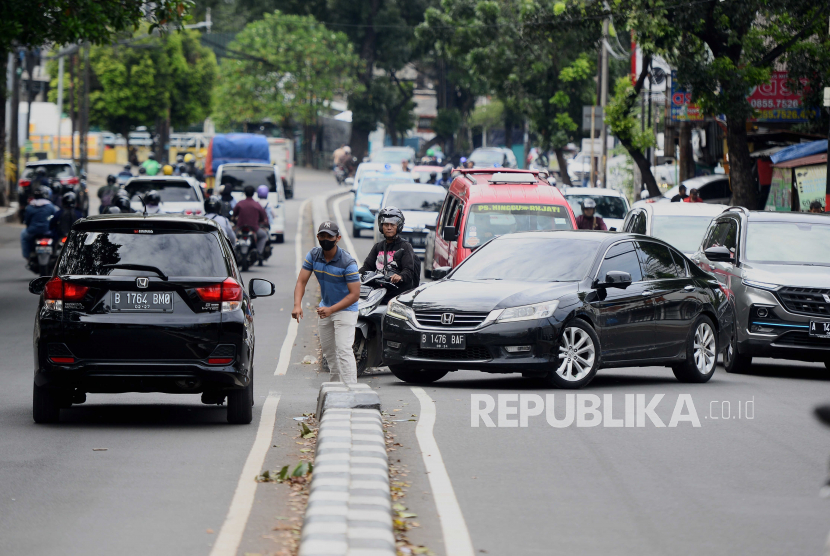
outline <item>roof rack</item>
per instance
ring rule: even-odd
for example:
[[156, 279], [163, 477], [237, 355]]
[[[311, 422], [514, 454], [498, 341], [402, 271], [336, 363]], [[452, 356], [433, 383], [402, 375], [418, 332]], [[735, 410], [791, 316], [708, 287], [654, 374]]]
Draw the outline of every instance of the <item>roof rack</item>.
[[740, 206], [729, 206], [722, 212], [729, 212], [735, 210], [737, 210], [741, 211], [748, 216], [750, 212], [746, 207]]
[[470, 174], [482, 174], [505, 173], [529, 173], [538, 174], [539, 170], [519, 169], [499, 167], [490, 167], [488, 168], [482, 167], [476, 168], [466, 168], [468, 169], [461, 168], [455, 169], [465, 175]]

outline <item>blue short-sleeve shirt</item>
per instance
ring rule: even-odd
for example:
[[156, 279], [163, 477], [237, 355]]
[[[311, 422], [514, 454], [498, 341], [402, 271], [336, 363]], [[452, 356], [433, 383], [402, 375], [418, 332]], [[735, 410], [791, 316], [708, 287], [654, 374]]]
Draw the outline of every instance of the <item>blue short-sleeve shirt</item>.
[[[309, 251], [303, 262], [303, 269], [313, 271], [317, 278], [321, 289], [321, 307], [330, 307], [341, 301], [349, 292], [347, 284], [360, 281], [357, 262], [349, 253], [338, 246], [336, 254], [331, 261], [326, 262], [322, 247], [316, 247]], [[358, 311], [358, 303], [356, 302], [343, 310], [350, 311]]]

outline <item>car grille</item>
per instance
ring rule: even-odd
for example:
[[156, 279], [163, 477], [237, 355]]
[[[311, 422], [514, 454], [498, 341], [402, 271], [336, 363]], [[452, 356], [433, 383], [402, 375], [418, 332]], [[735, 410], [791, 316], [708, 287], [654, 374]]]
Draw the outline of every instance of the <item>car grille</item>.
[[830, 305], [824, 299], [823, 294], [830, 294], [830, 290], [818, 288], [788, 287], [783, 287], [777, 291], [779, 297], [787, 310], [794, 313], [798, 313], [810, 315], [830, 316]]
[[436, 349], [423, 349], [416, 345], [411, 345], [407, 351], [407, 356], [414, 358], [440, 361], [445, 360], [460, 361], [491, 360], [492, 356], [486, 346], [469, 346], [462, 350]]
[[[475, 312], [449, 313], [430, 311], [415, 311], [416, 318], [421, 325], [433, 327], [450, 328], [473, 328], [481, 324], [487, 317], [489, 313], [485, 312]], [[448, 325], [442, 323], [442, 314], [453, 314], [453, 323]]]
[[804, 347], [812, 347], [830, 349], [830, 339], [819, 338], [810, 336], [807, 332], [792, 331], [786, 333], [774, 341], [773, 345], [799, 346]]

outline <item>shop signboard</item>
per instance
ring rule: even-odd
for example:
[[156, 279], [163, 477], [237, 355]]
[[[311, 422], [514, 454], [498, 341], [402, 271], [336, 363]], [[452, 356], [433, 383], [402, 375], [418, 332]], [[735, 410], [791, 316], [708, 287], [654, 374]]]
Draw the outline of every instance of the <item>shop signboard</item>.
[[799, 204], [799, 211], [808, 213], [811, 202], [819, 200], [824, 207], [826, 196], [826, 186], [827, 166], [823, 164], [807, 166], [795, 167], [794, 172], [798, 194]]

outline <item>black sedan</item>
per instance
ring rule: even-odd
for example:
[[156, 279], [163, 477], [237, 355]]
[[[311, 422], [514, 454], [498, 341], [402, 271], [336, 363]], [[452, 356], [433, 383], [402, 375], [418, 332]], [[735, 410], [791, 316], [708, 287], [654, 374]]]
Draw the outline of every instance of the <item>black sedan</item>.
[[455, 370], [464, 369], [496, 373], [514, 373], [545, 378], [551, 385], [563, 388], [581, 388], [590, 382], [600, 367], [669, 365], [680, 382], [706, 382], [712, 377], [720, 349], [726, 346], [733, 319], [732, 307], [717, 280], [694, 265], [667, 243], [643, 235], [585, 231], [553, 231], [511, 234], [489, 241], [448, 275], [446, 269], [436, 269], [434, 274], [445, 279], [424, 285], [391, 301], [383, 322], [383, 358], [395, 376], [407, 382], [432, 382]]
[[198, 217], [172, 216], [104, 215], [81, 220], [74, 225], [52, 276], [32, 280], [29, 291], [41, 296], [34, 327], [34, 357], [33, 418], [38, 423], [59, 421], [60, 409], [86, 400], [86, 393], [152, 392], [201, 393], [203, 404], [222, 404], [226, 397], [229, 423], [250, 423], [252, 419], [253, 391], [254, 325], [251, 299], [274, 294], [274, 285], [262, 279], [251, 279], [247, 293], [234, 260], [233, 248], [220, 228], [211, 220]]

